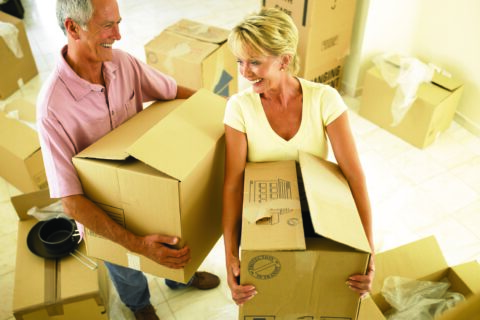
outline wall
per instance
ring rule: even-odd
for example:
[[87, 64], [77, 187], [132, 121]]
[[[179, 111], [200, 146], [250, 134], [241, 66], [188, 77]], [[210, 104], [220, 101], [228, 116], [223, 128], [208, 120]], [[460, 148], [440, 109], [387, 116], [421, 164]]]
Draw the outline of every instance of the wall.
[[344, 93], [354, 96], [361, 95], [363, 79], [366, 70], [372, 66], [372, 58], [376, 55], [383, 52], [395, 52], [415, 56], [426, 62], [431, 62], [447, 70], [457, 78], [461, 79], [465, 83], [464, 94], [456, 114], [455, 120], [475, 134], [480, 135], [480, 72], [474, 72], [480, 70], [480, 38], [478, 34], [480, 27], [480, 1], [470, 0], [357, 0], [357, 11], [351, 53], [345, 67], [343, 82]]

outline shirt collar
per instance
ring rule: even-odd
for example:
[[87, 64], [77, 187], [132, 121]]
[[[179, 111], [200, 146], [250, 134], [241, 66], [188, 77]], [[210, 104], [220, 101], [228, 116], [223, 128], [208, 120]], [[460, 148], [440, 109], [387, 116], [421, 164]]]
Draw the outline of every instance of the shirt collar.
[[[65, 59], [65, 55], [67, 51], [67, 44], [61, 50], [60, 60], [57, 66], [57, 70], [59, 77], [65, 84], [70, 93], [76, 101], [81, 100], [85, 96], [92, 91], [98, 92], [104, 90], [103, 86], [96, 84], [91, 83], [80, 77], [70, 66]], [[110, 61], [106, 61], [103, 65], [103, 69], [105, 80], [107, 83], [114, 80], [115, 78], [116, 71], [118, 67], [115, 63]]]

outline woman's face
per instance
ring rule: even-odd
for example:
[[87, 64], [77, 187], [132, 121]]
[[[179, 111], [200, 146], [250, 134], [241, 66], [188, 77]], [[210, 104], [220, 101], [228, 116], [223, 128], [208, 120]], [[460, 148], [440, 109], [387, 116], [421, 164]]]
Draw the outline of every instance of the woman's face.
[[249, 81], [252, 85], [254, 92], [258, 93], [258, 94], [267, 92], [268, 90], [277, 88], [280, 81], [281, 74], [285, 72], [281, 70], [282, 66], [282, 61], [280, 57], [261, 55], [258, 55], [245, 58], [237, 58], [238, 65], [240, 74]]

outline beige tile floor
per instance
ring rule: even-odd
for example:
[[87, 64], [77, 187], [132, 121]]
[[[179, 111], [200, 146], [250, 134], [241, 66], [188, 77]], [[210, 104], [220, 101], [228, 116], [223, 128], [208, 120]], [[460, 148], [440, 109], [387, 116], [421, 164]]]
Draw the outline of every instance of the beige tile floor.
[[[433, 234], [436, 236], [450, 265], [472, 260], [480, 260], [480, 139], [454, 122], [448, 130], [438, 138], [435, 144], [424, 150], [417, 149], [377, 127], [358, 115], [358, 99], [344, 97], [350, 108], [351, 121], [367, 177], [373, 209], [375, 241], [378, 252]], [[144, 61], [143, 45], [168, 25], [180, 18], [189, 18], [221, 27], [230, 28], [246, 14], [258, 9], [260, 0], [182, 0], [178, 1], [156, 0], [118, 0], [123, 18], [121, 29], [123, 38], [115, 47], [125, 49]], [[216, 319], [236, 319], [236, 307], [231, 301], [225, 278], [223, 245], [220, 240], [205, 261], [202, 268], [218, 274], [223, 281], [219, 288], [206, 292], [192, 290], [172, 291], [166, 288], [162, 279], [149, 276], [153, 302], [162, 320]], [[22, 0], [26, 13], [24, 21], [40, 75], [25, 85], [20, 91], [5, 101], [0, 101], [0, 106], [12, 99], [22, 97], [34, 102], [40, 86], [54, 65], [57, 53], [66, 40], [56, 24], [55, 13], [55, 0]], [[20, 192], [0, 178], [0, 320], [13, 319], [11, 309], [15, 263], [16, 229], [17, 219], [8, 199]], [[114, 294], [110, 302], [112, 319], [132, 319], [131, 313], [122, 306]]]

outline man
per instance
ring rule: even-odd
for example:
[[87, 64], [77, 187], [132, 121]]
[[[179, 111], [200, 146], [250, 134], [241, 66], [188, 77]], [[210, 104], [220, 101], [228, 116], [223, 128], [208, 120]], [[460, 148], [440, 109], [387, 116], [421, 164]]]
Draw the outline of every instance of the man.
[[[182, 268], [189, 262], [190, 248], [172, 249], [171, 245], [176, 244], [179, 239], [166, 235], [157, 234], [141, 236], [132, 233], [116, 223], [101, 209], [83, 195], [81, 184], [72, 163], [72, 157], [143, 109], [143, 102], [155, 100], [168, 100], [176, 98], [187, 98], [195, 92], [176, 84], [175, 80], [153, 69], [125, 52], [112, 49], [113, 43], [121, 38], [119, 28], [121, 18], [116, 0], [57, 0], [57, 19], [69, 42], [61, 51], [61, 56], [56, 68], [42, 89], [38, 102], [37, 113], [38, 128], [51, 197], [61, 199], [66, 213], [80, 224], [136, 253], [140, 254], [170, 268]], [[105, 262], [112, 280], [122, 301], [131, 309], [137, 319], [158, 319], [150, 302], [150, 295], [145, 275], [141, 272]], [[218, 286], [219, 280], [217, 276], [204, 272], [197, 272], [187, 285], [202, 289], [210, 289]], [[169, 288], [181, 288], [186, 286], [166, 279]]]

